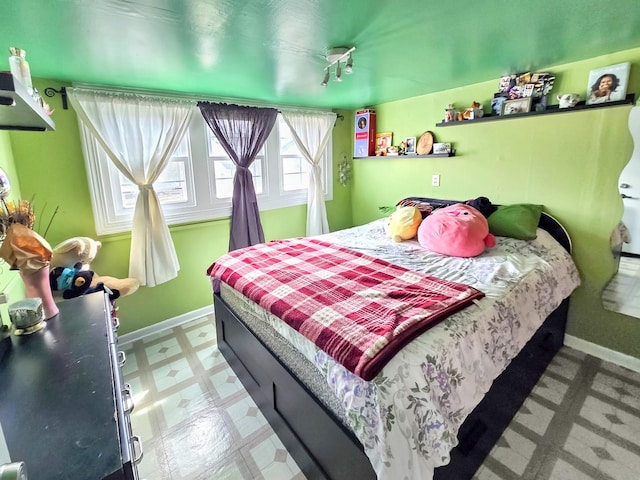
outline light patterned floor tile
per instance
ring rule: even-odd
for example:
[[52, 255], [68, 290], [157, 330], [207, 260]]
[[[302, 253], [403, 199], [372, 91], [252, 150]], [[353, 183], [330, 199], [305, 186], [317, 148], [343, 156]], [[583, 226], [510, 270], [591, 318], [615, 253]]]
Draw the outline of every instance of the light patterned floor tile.
[[184, 421], [188, 421], [191, 416], [211, 404], [207, 396], [203, 391], [201, 386], [197, 384], [192, 384], [186, 388], [164, 398], [159, 400], [158, 404], [163, 414], [167, 426], [171, 428]]
[[221, 410], [213, 407], [196, 410], [185, 420], [170, 429], [169, 434], [164, 441], [167, 450], [172, 462], [172, 471], [178, 473], [177, 478], [187, 478], [199, 472], [213, 472], [223, 459], [235, 457], [242, 458], [224, 419], [225, 415]]
[[498, 443], [491, 452], [492, 456], [516, 474], [521, 475], [524, 471], [532, 456], [536, 446], [533, 442], [524, 437], [508, 427], [507, 428]]
[[221, 401], [224, 401], [233, 395], [245, 390], [241, 382], [231, 368], [228, 366], [222, 371], [209, 376], [211, 381], [216, 394], [217, 394]]
[[230, 416], [238, 432], [243, 439], [245, 439], [263, 427], [268, 425], [266, 420], [256, 405], [250, 397], [246, 397], [237, 402], [226, 407], [226, 411]]
[[275, 434], [273, 434], [267, 438], [256, 446], [250, 448], [245, 455], [250, 455], [253, 463], [259, 471], [255, 474], [261, 473], [267, 479], [272, 479], [289, 480], [295, 478], [301, 474], [300, 469]]
[[517, 413], [514, 419], [519, 423], [525, 426], [534, 432], [543, 436], [555, 413], [555, 412], [541, 405], [531, 398], [528, 398]]
[[158, 343], [155, 343], [146, 347], [145, 350], [149, 364], [152, 365], [172, 357], [179, 354], [183, 354], [182, 350], [176, 338], [169, 338]]
[[625, 404], [635, 409], [640, 410], [640, 386], [629, 384], [618, 378], [599, 372], [595, 377], [592, 386], [593, 390]]
[[640, 416], [632, 415], [625, 410], [619, 409], [610, 404], [593, 397], [587, 397], [580, 412], [580, 416], [611, 433], [631, 442], [636, 442], [640, 441]]
[[538, 395], [555, 404], [558, 405], [562, 402], [568, 389], [568, 385], [548, 375], [544, 375], [534, 388], [532, 392], [534, 395]]
[[196, 352], [196, 355], [205, 370], [209, 370], [215, 367], [226, 364], [226, 362], [222, 354], [216, 346], [209, 346]]
[[194, 329], [190, 329], [184, 333], [189, 341], [189, 342], [192, 347], [196, 347], [205, 344], [214, 342], [216, 337], [215, 332], [215, 325], [209, 322], [205, 322]]
[[580, 367], [580, 363], [571, 359], [562, 356], [556, 355], [548, 367], [546, 372], [552, 372], [566, 379], [570, 380], [574, 379]]
[[180, 358], [170, 363], [154, 369], [152, 373], [156, 388], [160, 392], [175, 386], [194, 377], [194, 374], [186, 358]]
[[616, 445], [604, 438], [599, 436], [595, 433], [578, 425], [574, 425], [571, 430], [568, 440], [565, 444], [564, 449], [586, 463], [606, 473], [617, 480], [631, 480], [640, 470], [640, 456], [634, 454]]
[[595, 479], [592, 477], [579, 470], [574, 466], [568, 463], [561, 459], [558, 459], [555, 464], [552, 471], [551, 475], [550, 480], [601, 480], [599, 479]]

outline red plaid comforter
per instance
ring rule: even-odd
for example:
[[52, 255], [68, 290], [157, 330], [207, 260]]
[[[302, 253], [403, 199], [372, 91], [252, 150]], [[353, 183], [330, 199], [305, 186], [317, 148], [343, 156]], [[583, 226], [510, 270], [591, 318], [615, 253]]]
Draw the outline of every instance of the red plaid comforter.
[[300, 238], [265, 243], [231, 252], [222, 257], [209, 267], [207, 274], [224, 282], [286, 322], [351, 371], [366, 380], [371, 380], [397, 351], [412, 339], [452, 313], [465, 307], [484, 294], [472, 287], [431, 277], [349, 249], [314, 239]]

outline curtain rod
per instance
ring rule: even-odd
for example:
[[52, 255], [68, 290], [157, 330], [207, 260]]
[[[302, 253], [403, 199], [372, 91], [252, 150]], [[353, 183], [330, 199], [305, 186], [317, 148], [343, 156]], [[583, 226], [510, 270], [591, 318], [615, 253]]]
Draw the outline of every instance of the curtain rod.
[[[191, 94], [168, 91], [139, 89], [123, 87], [114, 87], [103, 85], [80, 83], [82, 82], [72, 82], [72, 87], [80, 89], [91, 90], [100, 93], [112, 93], [135, 94], [157, 98], [173, 98], [178, 100], [191, 101], [195, 102], [202, 101], [229, 103], [245, 106], [268, 107], [277, 109], [280, 114], [283, 111], [290, 110], [314, 113], [331, 113], [333, 109], [273, 104], [257, 100], [228, 97], [217, 97], [209, 95]], [[343, 115], [337, 113], [337, 118], [344, 119]]]

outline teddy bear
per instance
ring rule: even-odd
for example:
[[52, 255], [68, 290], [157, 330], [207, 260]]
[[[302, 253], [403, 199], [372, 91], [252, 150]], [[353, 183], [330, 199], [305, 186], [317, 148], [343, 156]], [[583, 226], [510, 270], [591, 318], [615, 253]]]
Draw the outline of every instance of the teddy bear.
[[[95, 240], [89, 237], [72, 237], [55, 246], [52, 250], [52, 258], [50, 264], [52, 271], [56, 268], [60, 267], [65, 268], [74, 268], [79, 262], [83, 271], [88, 270], [91, 263], [95, 258], [102, 245], [100, 241]], [[86, 288], [93, 291], [102, 290], [106, 287], [113, 292], [118, 292], [117, 296], [125, 296], [133, 293], [139, 288], [140, 282], [133, 278], [118, 278], [110, 276], [102, 276], [91, 270], [90, 284]]]
[[422, 216], [419, 210], [412, 206], [397, 206], [395, 211], [388, 217], [384, 225], [385, 232], [393, 241], [398, 242], [414, 238], [422, 221]]
[[496, 246], [496, 239], [489, 231], [488, 222], [482, 213], [475, 208], [465, 204], [459, 203], [438, 209], [424, 219], [418, 229], [418, 241], [421, 246], [434, 252], [450, 256], [465, 257], [471, 257], [476, 256], [484, 252], [485, 248]]
[[94, 275], [94, 271], [83, 269], [82, 262], [77, 262], [72, 268], [64, 267], [56, 267], [50, 270], [49, 279], [50, 286], [52, 291], [62, 291], [62, 297], [65, 299], [71, 299], [82, 295], [100, 291], [107, 291], [109, 297], [112, 301], [120, 297], [120, 292], [116, 289], [105, 288], [104, 282], [98, 282], [95, 286], [91, 286]]

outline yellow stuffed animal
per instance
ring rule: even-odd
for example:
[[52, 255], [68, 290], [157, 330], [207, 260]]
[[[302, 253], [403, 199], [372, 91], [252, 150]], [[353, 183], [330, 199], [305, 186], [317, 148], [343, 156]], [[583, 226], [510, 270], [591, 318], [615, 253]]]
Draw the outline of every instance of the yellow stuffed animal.
[[387, 236], [391, 238], [393, 241], [398, 242], [414, 238], [422, 221], [422, 216], [420, 212], [417, 208], [410, 206], [398, 206], [395, 211], [388, 218], [384, 226]]

